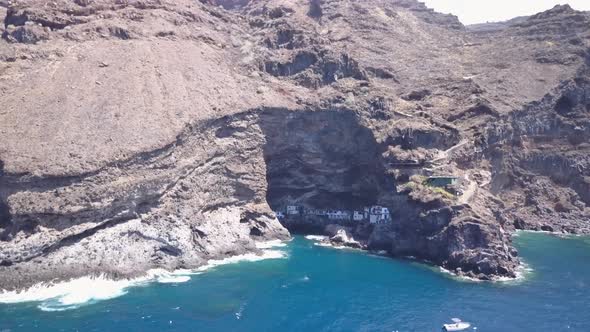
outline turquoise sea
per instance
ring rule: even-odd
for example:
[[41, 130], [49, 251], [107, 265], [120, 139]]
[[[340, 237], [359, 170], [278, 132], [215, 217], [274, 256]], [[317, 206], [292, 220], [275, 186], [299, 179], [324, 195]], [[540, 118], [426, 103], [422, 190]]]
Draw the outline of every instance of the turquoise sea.
[[[430, 267], [408, 261], [380, 257], [361, 252], [321, 247], [302, 237], [297, 237], [285, 246], [269, 249], [270, 259], [218, 265], [198, 275], [178, 276], [152, 283], [127, 284], [115, 289], [114, 293], [75, 297], [75, 286], [65, 297], [34, 302], [0, 304], [0, 331], [296, 331], [440, 331], [442, 325], [455, 316], [472, 323], [473, 331], [590, 331], [590, 238], [561, 238], [544, 234], [520, 233], [514, 239], [529, 270], [520, 281], [488, 283], [461, 281]], [[94, 287], [90, 285], [78, 291], [82, 293]]]

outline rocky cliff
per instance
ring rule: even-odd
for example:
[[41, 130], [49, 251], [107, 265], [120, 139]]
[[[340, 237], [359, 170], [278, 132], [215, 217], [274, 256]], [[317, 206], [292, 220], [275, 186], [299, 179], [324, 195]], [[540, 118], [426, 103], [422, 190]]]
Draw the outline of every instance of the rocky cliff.
[[[467, 29], [453, 16], [436, 13], [415, 0], [336, 1], [332, 0], [193, 1], [23, 0], [0, 3], [0, 14], [5, 16], [0, 45], [0, 142], [0, 288], [20, 288], [37, 282], [101, 273], [124, 278], [158, 266], [169, 269], [197, 267], [210, 259], [256, 250], [255, 241], [289, 238], [289, 231], [323, 232], [325, 226], [308, 219], [282, 225], [272, 212], [290, 203], [312, 208], [355, 208], [376, 203], [392, 210], [392, 224], [355, 226], [349, 230], [366, 248], [384, 250], [394, 256], [413, 256], [480, 279], [514, 275], [519, 262], [509, 236], [514, 229], [531, 229], [590, 234], [590, 14], [562, 6], [489, 29]], [[419, 177], [443, 174], [461, 178], [461, 190], [457, 197], [423, 184]]]

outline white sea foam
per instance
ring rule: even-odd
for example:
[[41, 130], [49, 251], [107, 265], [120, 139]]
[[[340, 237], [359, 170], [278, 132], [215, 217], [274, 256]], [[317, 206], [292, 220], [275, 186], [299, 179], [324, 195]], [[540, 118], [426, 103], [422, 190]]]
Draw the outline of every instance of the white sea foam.
[[328, 241], [326, 241], [330, 238], [328, 236], [314, 235], [308, 235], [304, 238], [315, 242], [313, 244], [316, 246], [327, 247], [335, 249], [344, 250], [361, 250], [359, 249], [353, 248], [348, 246], [338, 245], [332, 243]]
[[138, 282], [144, 281], [147, 278], [141, 278], [141, 280], [111, 280], [103, 276], [96, 277], [84, 277], [65, 282], [50, 284], [43, 283], [35, 285], [23, 291], [7, 291], [0, 293], [0, 303], [11, 303], [24, 302], [43, 301], [51, 299], [59, 299], [59, 302], [65, 305], [69, 305], [87, 302], [91, 300], [101, 300], [113, 298], [122, 295], [126, 293], [126, 288]]
[[186, 282], [190, 280], [190, 275], [197, 274], [200, 273], [195, 273], [191, 270], [183, 269], [176, 270], [171, 272], [163, 269], [152, 269], [147, 272], [144, 278], [148, 280], [147, 281], [151, 282], [164, 283], [181, 283]]
[[129, 288], [143, 286], [153, 282], [169, 284], [186, 282], [191, 279], [190, 275], [200, 274], [209, 269], [222, 265], [248, 261], [253, 262], [268, 259], [278, 259], [287, 257], [285, 252], [278, 250], [264, 250], [261, 255], [253, 254], [247, 254], [225, 258], [220, 260], [210, 260], [206, 265], [194, 270], [177, 270], [172, 272], [161, 269], [148, 270], [145, 275], [141, 277], [130, 279], [113, 280], [104, 275], [83, 277], [64, 282], [52, 283], [41, 283], [24, 290], [16, 291], [0, 291], [0, 303], [41, 302], [37, 307], [42, 311], [61, 311], [79, 308], [80, 306], [125, 295]]
[[79, 305], [63, 306], [41, 303], [43, 304], [38, 305], [38, 307], [41, 311], [52, 312], [56, 312], [70, 310], [75, 309], [79, 307]]
[[315, 235], [306, 235], [305, 238], [309, 240], [316, 241], [320, 241], [324, 240], [328, 238], [327, 236]]
[[330, 244], [332, 243], [322, 242], [321, 242], [314, 243], [315, 246], [328, 247], [330, 248], [343, 250], [344, 249], [352, 249], [352, 248], [344, 246], [336, 245]]
[[246, 306], [246, 303], [242, 303], [244, 304], [241, 304], [239, 309], [235, 314], [236, 319], [240, 320], [242, 318], [244, 310]]
[[362, 249], [346, 246], [333, 244], [329, 242], [315, 242], [314, 245], [316, 246], [325, 247], [333, 249], [351, 251], [363, 251]]
[[516, 278], [499, 278], [495, 281], [501, 282], [510, 283], [519, 283], [524, 281], [532, 274], [534, 270], [530, 265], [526, 263], [521, 261], [521, 262], [516, 271], [515, 270]]
[[252, 253], [234, 256], [218, 260], [209, 260], [207, 264], [198, 268], [197, 271], [205, 271], [218, 266], [223, 265], [230, 264], [247, 261], [252, 262], [259, 261], [267, 259], [277, 259], [286, 258], [287, 256], [285, 252], [278, 250], [264, 250], [262, 254], [260, 255]]
[[189, 281], [192, 278], [189, 276], [179, 276], [169, 275], [171, 276], [157, 278], [159, 279], [156, 281], [159, 283], [181, 283]]
[[541, 230], [516, 230], [516, 231], [512, 233], [512, 237], [518, 237], [524, 233], [539, 234], [558, 235], [558, 236], [562, 235], [566, 235], [566, 234], [558, 232], [545, 231]]
[[263, 242], [258, 242], [256, 243], [256, 247], [260, 249], [267, 249], [280, 247], [284, 247], [288, 244], [283, 241], [279, 240], [273, 240], [269, 241]]
[[444, 274], [449, 276], [449, 277], [458, 281], [469, 282], [474, 282], [476, 283], [483, 282], [482, 280], [466, 276], [463, 276], [459, 275], [452, 271], [444, 268], [443, 267], [439, 267], [439, 271]]
[[[492, 282], [502, 283], [509, 284], [517, 284], [525, 281], [528, 276], [533, 272], [533, 269], [527, 264], [522, 261], [515, 272], [516, 278], [504, 277], [497, 277], [490, 281]], [[486, 281], [470, 277], [458, 275], [452, 271], [441, 267], [439, 267], [440, 272], [445, 274], [456, 280], [468, 282], [473, 282], [477, 283]]]
[[98, 276], [96, 277], [84, 277], [68, 281], [51, 284], [43, 283], [35, 285], [23, 291], [8, 291], [0, 292], [0, 303], [37, 302], [42, 302], [38, 307], [44, 311], [60, 311], [77, 308], [82, 304], [115, 298], [126, 294], [129, 287], [145, 284], [150, 280], [149, 276], [134, 279], [118, 280], [112, 280], [104, 276]]

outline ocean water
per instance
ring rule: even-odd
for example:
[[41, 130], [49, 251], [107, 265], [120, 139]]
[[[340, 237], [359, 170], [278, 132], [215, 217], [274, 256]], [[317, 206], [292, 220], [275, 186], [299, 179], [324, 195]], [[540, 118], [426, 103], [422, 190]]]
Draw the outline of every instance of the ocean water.
[[455, 316], [472, 323], [472, 331], [590, 331], [590, 238], [560, 238], [544, 234], [519, 233], [515, 241], [528, 268], [520, 281], [488, 283], [458, 280], [438, 269], [407, 261], [380, 257], [357, 251], [332, 249], [315, 245], [313, 240], [297, 237], [287, 244], [273, 243], [261, 245], [265, 250], [265, 257], [245, 256], [223, 261], [217, 261], [198, 271], [180, 271], [173, 274], [155, 270], [145, 279], [114, 283], [103, 279], [81, 280], [48, 288], [40, 287], [25, 294], [0, 293], [0, 331], [303, 331], [440, 331], [442, 325]]

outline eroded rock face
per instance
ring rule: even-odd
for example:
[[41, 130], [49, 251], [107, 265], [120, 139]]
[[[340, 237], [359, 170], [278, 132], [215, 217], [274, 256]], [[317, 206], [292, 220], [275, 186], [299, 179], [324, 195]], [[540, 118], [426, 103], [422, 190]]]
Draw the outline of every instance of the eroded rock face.
[[[208, 259], [244, 253], [255, 249], [255, 241], [289, 238], [289, 234], [279, 223], [266, 202], [265, 166], [262, 151], [264, 137], [254, 114], [246, 113], [230, 125], [249, 130], [228, 132], [225, 118], [189, 126], [168, 146], [138, 155], [128, 160], [108, 166], [94, 173], [77, 177], [29, 179], [25, 176], [6, 175], [2, 179], [2, 187], [8, 192], [3, 211], [3, 249], [0, 259], [7, 268], [3, 272], [5, 286], [26, 285], [36, 280], [78, 276], [91, 272], [103, 271], [118, 276], [132, 276], [154, 267], [173, 269], [198, 266]], [[12, 266], [19, 266], [19, 271], [13, 271]], [[7, 204], [13, 213], [7, 214]]]
[[[541, 101], [533, 103], [520, 112], [514, 114], [504, 121], [489, 127], [491, 145], [489, 149], [490, 156], [497, 167], [492, 183], [492, 190], [505, 198], [513, 213], [514, 226], [519, 229], [562, 231], [573, 233], [588, 233], [589, 219], [590, 188], [588, 178], [590, 163], [589, 154], [590, 130], [587, 105], [590, 88], [588, 66], [582, 67], [573, 80], [565, 81]], [[511, 144], [501, 144], [506, 140], [512, 140]]]
[[301, 202], [307, 206], [320, 209], [325, 206], [343, 207], [360, 207], [376, 202], [379, 196], [388, 190], [395, 191], [394, 183], [386, 176], [381, 160], [381, 148], [377, 143], [370, 129], [359, 123], [361, 119], [351, 111], [336, 111], [286, 112], [274, 114], [268, 113], [262, 116], [262, 127], [266, 136], [264, 151], [266, 160], [268, 188], [267, 199], [270, 205], [278, 207], [293, 202]]
[[[53, 1], [28, 0], [8, 3], [0, 1], [0, 14], [5, 15], [0, 51], [0, 142], [0, 288], [26, 287], [36, 282], [103, 272], [116, 277], [134, 276], [156, 266], [169, 269], [197, 267], [209, 259], [256, 250], [255, 241], [287, 238], [290, 232], [327, 233], [340, 243], [428, 261], [464, 275], [482, 279], [514, 275], [519, 262], [509, 236], [515, 228], [590, 234], [589, 111], [590, 17], [564, 5], [528, 18], [521, 18], [490, 28], [467, 29], [453, 16], [436, 13], [417, 1], [266, 0], [262, 1]], [[387, 206], [394, 222], [382, 225], [356, 224], [350, 221], [335, 225], [320, 218], [290, 219], [280, 224], [273, 211], [289, 203], [311, 208], [350, 210], [376, 204]], [[462, 191], [457, 196], [425, 186], [420, 177], [443, 174], [461, 178]]]

